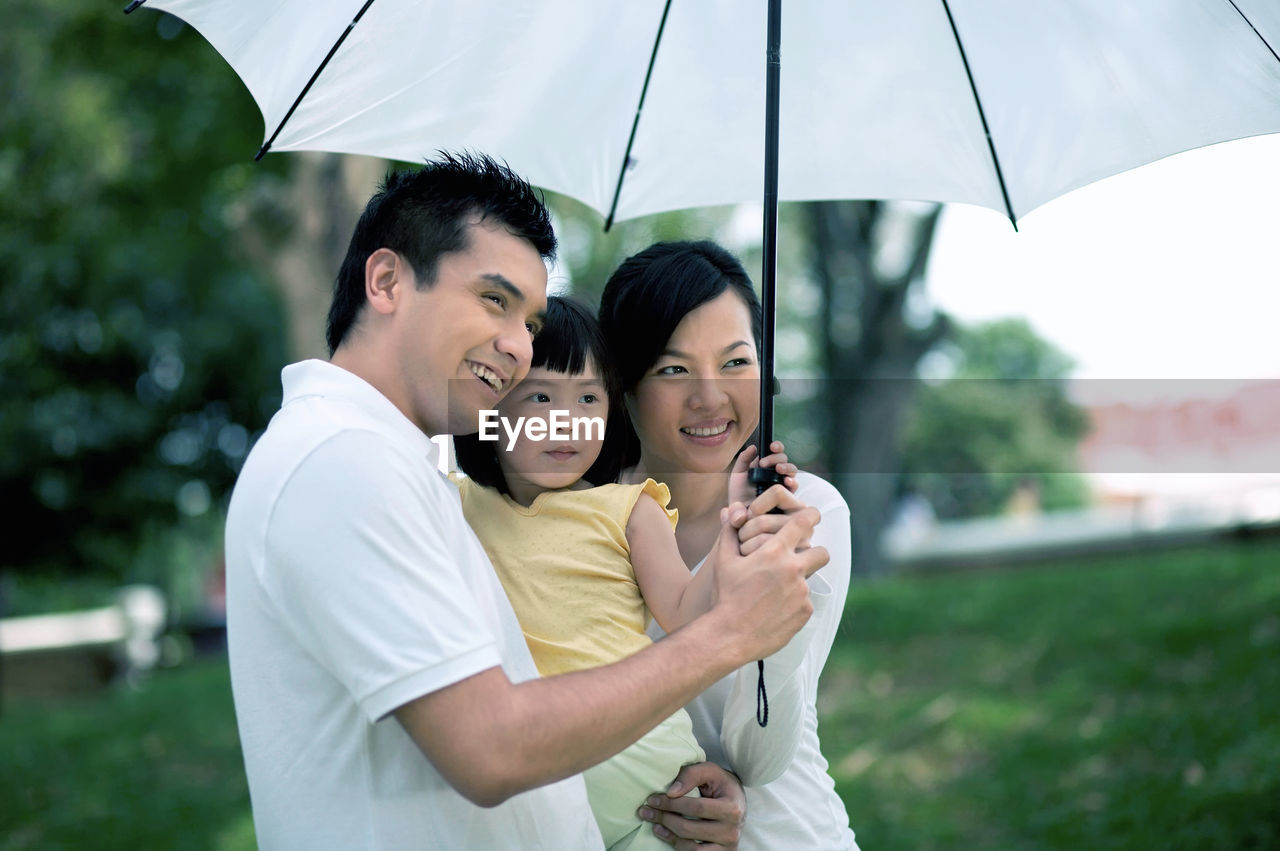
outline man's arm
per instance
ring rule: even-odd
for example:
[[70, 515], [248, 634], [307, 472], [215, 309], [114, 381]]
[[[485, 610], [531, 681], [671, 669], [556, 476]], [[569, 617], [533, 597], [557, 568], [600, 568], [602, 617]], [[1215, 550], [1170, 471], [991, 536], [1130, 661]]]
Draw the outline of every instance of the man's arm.
[[470, 801], [491, 807], [522, 791], [575, 774], [621, 751], [717, 680], [748, 661], [772, 654], [800, 629], [813, 611], [804, 577], [827, 560], [822, 548], [794, 549], [808, 539], [818, 518], [816, 510], [799, 511], [765, 543], [745, 558], [738, 553], [738, 527], [747, 521], [746, 510], [734, 505], [715, 547], [717, 604], [710, 611], [662, 641], [620, 662], [595, 669], [513, 684], [495, 667], [402, 705], [394, 714], [443, 777]]

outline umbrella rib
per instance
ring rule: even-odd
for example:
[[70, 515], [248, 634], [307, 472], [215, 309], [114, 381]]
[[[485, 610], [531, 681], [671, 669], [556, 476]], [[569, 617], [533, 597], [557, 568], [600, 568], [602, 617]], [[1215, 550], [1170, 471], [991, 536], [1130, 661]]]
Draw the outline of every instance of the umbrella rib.
[[297, 96], [287, 112], [271, 136], [261, 147], [254, 159], [259, 160], [268, 152], [277, 137], [332, 58], [372, 4], [375, 0], [367, 0], [332, 46], [309, 80]]
[[1017, 223], [1011, 204], [1005, 180], [989, 126], [964, 47], [958, 32], [956, 24], [947, 0], [941, 0], [950, 25], [957, 48], [964, 67], [990, 152], [1008, 217], [1016, 233]]
[[654, 43], [627, 144], [620, 168], [613, 199], [604, 226], [604, 231], [608, 233], [613, 223], [626, 171], [631, 158], [631, 152], [648, 88], [671, 5], [671, 0], [666, 0]]
[[1253, 31], [1276, 60], [1280, 63], [1280, 55], [1278, 55], [1276, 50], [1257, 29], [1256, 27], [1239, 7], [1234, 0], [1227, 0], [1237, 13]]

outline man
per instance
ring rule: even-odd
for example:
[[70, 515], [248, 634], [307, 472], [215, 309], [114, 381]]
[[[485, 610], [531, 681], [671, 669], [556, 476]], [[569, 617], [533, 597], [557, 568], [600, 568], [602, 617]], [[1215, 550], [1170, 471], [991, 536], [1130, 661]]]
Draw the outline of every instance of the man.
[[[431, 434], [475, 431], [479, 409], [490, 408], [528, 372], [555, 241], [546, 210], [526, 183], [485, 157], [446, 157], [415, 173], [394, 174], [369, 203], [356, 228], [336, 286], [327, 334], [333, 358], [286, 367], [283, 406], [249, 456], [233, 494], [227, 522], [228, 616], [233, 687], [259, 842], [263, 848], [598, 848], [600, 843], [577, 772], [620, 751], [728, 671], [781, 647], [811, 612], [804, 577], [825, 562], [825, 551], [805, 548], [817, 514], [804, 509], [783, 520], [764, 513], [783, 496], [756, 501], [750, 521], [739, 506], [717, 545], [718, 603], [710, 612], [659, 644], [614, 666], [539, 680], [512, 612], [449, 483], [436, 472]], [[774, 533], [753, 539], [742, 557], [738, 543], [762, 528]]]

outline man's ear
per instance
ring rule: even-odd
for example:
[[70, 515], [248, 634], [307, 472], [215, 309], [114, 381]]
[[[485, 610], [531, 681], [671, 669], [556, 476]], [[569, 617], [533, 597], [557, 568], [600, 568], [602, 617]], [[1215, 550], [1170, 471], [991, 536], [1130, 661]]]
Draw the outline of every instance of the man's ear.
[[365, 289], [366, 299], [373, 310], [383, 314], [393, 313], [401, 299], [402, 286], [406, 283], [404, 273], [407, 267], [403, 258], [389, 248], [380, 248], [370, 254], [365, 265]]

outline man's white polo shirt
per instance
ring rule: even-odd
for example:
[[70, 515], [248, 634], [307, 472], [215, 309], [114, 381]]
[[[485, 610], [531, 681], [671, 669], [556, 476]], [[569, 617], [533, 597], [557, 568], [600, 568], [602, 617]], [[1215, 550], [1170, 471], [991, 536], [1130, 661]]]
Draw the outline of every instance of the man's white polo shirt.
[[537, 676], [519, 626], [481, 547], [463, 518], [456, 490], [435, 470], [435, 446], [377, 390], [349, 372], [324, 361], [306, 361], [283, 370], [284, 402], [245, 463], [231, 499], [226, 532], [228, 627], [232, 683], [259, 845], [265, 849], [412, 849], [601, 848], [580, 776], [522, 794], [491, 810], [470, 804], [445, 782], [390, 713], [404, 703], [499, 664], [513, 682]]

